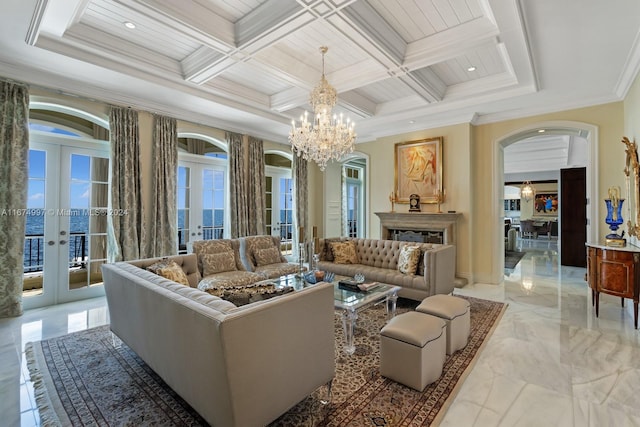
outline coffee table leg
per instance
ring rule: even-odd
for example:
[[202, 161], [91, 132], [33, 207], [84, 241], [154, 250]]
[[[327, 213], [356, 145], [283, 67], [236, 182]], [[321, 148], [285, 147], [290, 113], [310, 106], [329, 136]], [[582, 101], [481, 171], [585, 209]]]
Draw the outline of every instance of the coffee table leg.
[[349, 309], [344, 309], [342, 315], [343, 329], [345, 337], [344, 353], [351, 355], [355, 352], [354, 337], [354, 333], [355, 323], [357, 318], [357, 314], [355, 310]]
[[391, 320], [395, 315], [396, 311], [397, 293], [394, 293], [390, 295], [389, 294], [386, 298], [387, 310], [387, 321]]

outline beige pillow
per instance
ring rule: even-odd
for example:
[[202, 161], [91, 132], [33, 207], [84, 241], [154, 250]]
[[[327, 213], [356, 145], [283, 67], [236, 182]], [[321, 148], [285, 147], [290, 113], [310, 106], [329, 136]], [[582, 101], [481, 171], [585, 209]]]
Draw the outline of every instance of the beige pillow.
[[258, 267], [266, 265], [281, 263], [280, 252], [277, 247], [271, 247], [267, 248], [258, 249], [254, 250], [254, 258]]
[[186, 274], [182, 268], [174, 261], [160, 261], [148, 267], [147, 266], [147, 270], [159, 275], [165, 278], [187, 286], [190, 285]]
[[418, 246], [410, 245], [406, 245], [401, 248], [398, 260], [397, 270], [404, 274], [415, 275], [417, 270], [420, 258], [421, 251]]
[[359, 262], [357, 255], [356, 249], [355, 242], [351, 241], [347, 241], [345, 242], [332, 242], [330, 243], [333, 256], [335, 264], [358, 264]]
[[213, 274], [237, 270], [234, 251], [224, 251], [224, 252], [204, 254], [200, 255], [203, 267], [203, 276], [205, 277]]
[[165, 278], [186, 286], [190, 286], [187, 275], [182, 268], [175, 261], [171, 261], [167, 266], [158, 270], [158, 274]]

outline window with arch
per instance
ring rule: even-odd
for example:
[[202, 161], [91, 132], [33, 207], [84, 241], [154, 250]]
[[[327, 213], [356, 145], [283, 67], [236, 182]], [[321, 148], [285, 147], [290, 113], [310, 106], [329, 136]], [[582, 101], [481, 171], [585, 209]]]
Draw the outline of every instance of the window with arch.
[[23, 299], [25, 308], [33, 308], [102, 295], [104, 291], [102, 286], [101, 265], [106, 262], [108, 197], [109, 193], [109, 164], [108, 123], [106, 117], [101, 117], [69, 107], [48, 103], [30, 102], [30, 139], [29, 146], [26, 222], [23, 264]]
[[222, 142], [203, 135], [189, 134], [179, 134], [178, 143], [177, 199], [178, 253], [191, 253], [191, 243], [196, 240], [203, 240], [220, 239], [228, 235], [227, 224], [229, 224], [227, 188], [228, 158]]

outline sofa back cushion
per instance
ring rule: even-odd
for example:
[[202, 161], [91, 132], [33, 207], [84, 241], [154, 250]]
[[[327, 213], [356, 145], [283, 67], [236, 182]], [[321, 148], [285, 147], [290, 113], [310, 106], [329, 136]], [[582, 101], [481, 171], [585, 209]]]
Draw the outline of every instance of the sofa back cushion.
[[198, 268], [202, 276], [204, 276], [204, 268], [201, 256], [204, 254], [216, 254], [216, 253], [232, 251], [234, 256], [234, 261], [236, 266], [236, 270], [245, 271], [247, 270], [240, 259], [239, 243], [237, 239], [217, 239], [213, 240], [201, 240], [193, 242], [193, 252], [197, 255], [198, 261]]
[[256, 267], [259, 267], [272, 264], [279, 264], [281, 261], [281, 257], [280, 250], [275, 247], [269, 247], [271, 248], [256, 249], [253, 254], [256, 263]]
[[234, 253], [232, 250], [215, 253], [204, 253], [199, 256], [203, 266], [203, 277], [207, 277], [214, 274], [237, 270]]
[[[241, 255], [248, 271], [254, 271], [258, 265], [258, 261], [256, 256], [260, 256], [257, 252], [262, 249], [276, 248], [278, 255], [278, 259], [276, 262], [288, 262], [281, 253], [280, 248], [280, 238], [276, 236], [266, 235], [259, 235], [257, 236], [249, 236], [238, 239], [240, 241]], [[275, 262], [275, 253], [272, 250], [272, 258]]]

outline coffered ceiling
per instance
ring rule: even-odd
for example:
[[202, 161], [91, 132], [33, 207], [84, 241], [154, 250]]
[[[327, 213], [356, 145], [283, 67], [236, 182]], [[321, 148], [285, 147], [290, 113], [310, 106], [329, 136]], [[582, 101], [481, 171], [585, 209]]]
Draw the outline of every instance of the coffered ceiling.
[[327, 45], [326, 78], [338, 91], [339, 111], [355, 120], [360, 142], [419, 129], [459, 123], [481, 123], [620, 100], [624, 97], [639, 68], [640, 1], [630, 0], [320, 0], [11, 0], [4, 1], [0, 22], [0, 75], [69, 93], [156, 112], [285, 143], [291, 120], [309, 108], [308, 94], [319, 81], [322, 65], [319, 46]]

